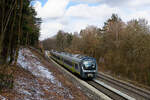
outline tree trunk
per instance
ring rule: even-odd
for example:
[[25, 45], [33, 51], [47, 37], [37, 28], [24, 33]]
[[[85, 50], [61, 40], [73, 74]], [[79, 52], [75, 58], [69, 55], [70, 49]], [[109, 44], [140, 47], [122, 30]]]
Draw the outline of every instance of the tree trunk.
[[23, 4], [23, 0], [19, 0], [20, 2], [20, 12], [18, 26], [18, 37], [17, 46], [15, 59], [15, 63], [14, 63], [16, 66], [18, 57], [20, 42], [21, 32], [21, 24], [22, 14]]
[[[5, 33], [9, 22], [11, 18], [10, 17], [12, 14], [14, 8], [16, 4], [16, 3], [15, 1], [13, 5], [13, 0], [10, 8], [8, 11], [8, 16], [6, 16], [5, 9], [5, 1], [3, 0], [2, 3], [3, 7], [2, 8], [2, 24], [1, 28], [0, 41], [0, 55], [2, 58], [0, 59], [3, 59], [2, 54], [3, 48], [3, 44], [5, 36]], [[6, 61], [1, 61], [1, 63], [5, 62]], [[6, 17], [6, 18], [5, 19], [5, 17]]]
[[[11, 28], [11, 29], [10, 33], [11, 31], [9, 38], [9, 42], [8, 47], [7, 58], [9, 55], [12, 56], [10, 55], [11, 49], [14, 49], [10, 47], [13, 47], [11, 46], [12, 42], [12, 40], [14, 32], [14, 27], [16, 19], [16, 12], [17, 12], [15, 8], [15, 10], [14, 14], [15, 12], [14, 16], [13, 21]], [[10, 59], [9, 63], [11, 63], [12, 59], [11, 58], [13, 57], [10, 57]], [[15, 0], [15, 4], [16, 3], [18, 2]], [[16, 7], [17, 9], [17, 6], [15, 6]]]

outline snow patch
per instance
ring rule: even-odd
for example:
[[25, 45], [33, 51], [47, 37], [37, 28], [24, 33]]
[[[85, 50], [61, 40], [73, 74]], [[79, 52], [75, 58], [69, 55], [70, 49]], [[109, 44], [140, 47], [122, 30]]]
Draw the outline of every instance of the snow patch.
[[28, 91], [21, 88], [20, 90], [19, 88], [19, 93], [26, 95], [30, 95], [31, 97], [31, 93], [28, 92]]
[[[32, 52], [27, 49], [21, 49], [19, 52], [18, 61], [17, 61], [20, 66], [29, 71], [34, 75], [38, 77], [41, 77], [49, 79], [53, 84], [57, 84], [56, 83], [55, 77], [52, 75], [52, 73], [48, 71], [49, 70], [45, 68], [38, 60], [39, 60], [36, 56], [32, 54]], [[28, 57], [26, 56], [30, 56], [32, 58], [29, 62], [25, 57]], [[59, 86], [62, 86], [60, 84], [62, 83], [58, 83]], [[25, 53], [27, 54], [24, 54]], [[30, 55], [27, 55], [28, 54]]]
[[[42, 82], [42, 85], [38, 82], [35, 80], [30, 80], [30, 81], [24, 78], [20, 77], [21, 78], [17, 80], [17, 84], [22, 88], [16, 87], [16, 91], [17, 89], [20, 95], [21, 94], [25, 96], [24, 98], [25, 100], [30, 99], [36, 99], [36, 98], [41, 100], [44, 95], [43, 89], [47, 91], [48, 92], [52, 93], [53, 92], [61, 96], [68, 97], [69, 99], [73, 99], [74, 97], [71, 95], [69, 90], [62, 86], [61, 82], [59, 82], [45, 66], [41, 63], [39, 58], [34, 55], [29, 49], [23, 48], [19, 50], [19, 54], [18, 59], [17, 61], [20, 66], [25, 69], [29, 71], [30, 72]], [[33, 86], [32, 88], [32, 83], [36, 83], [36, 86]], [[54, 84], [52, 85], [48, 84], [50, 83]], [[31, 97], [34, 95], [34, 98]], [[51, 99], [54, 97], [50, 96], [52, 97]]]
[[0, 100], [8, 100], [6, 98], [0, 95]]

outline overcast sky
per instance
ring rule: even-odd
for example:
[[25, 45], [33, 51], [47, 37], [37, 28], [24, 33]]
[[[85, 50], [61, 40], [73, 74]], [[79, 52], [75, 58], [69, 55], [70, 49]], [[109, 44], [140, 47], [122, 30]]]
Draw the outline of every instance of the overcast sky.
[[122, 20], [126, 22], [134, 18], [134, 19], [143, 18], [147, 19], [150, 24], [150, 0], [36, 0], [33, 4], [38, 15], [37, 16], [42, 18], [43, 22], [41, 25], [41, 33], [40, 40], [42, 40], [55, 35], [58, 31], [59, 30], [63, 30], [67, 32], [80, 32], [80, 30], [85, 28], [86, 26], [90, 25], [94, 25], [98, 27], [102, 27], [104, 23], [107, 19], [111, 17], [112, 13], [115, 13], [119, 15], [122, 19]]

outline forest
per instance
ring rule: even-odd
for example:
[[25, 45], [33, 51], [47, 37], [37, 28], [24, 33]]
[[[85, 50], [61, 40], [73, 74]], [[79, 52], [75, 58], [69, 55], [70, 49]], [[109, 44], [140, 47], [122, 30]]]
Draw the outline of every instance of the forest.
[[43, 40], [42, 43], [44, 47], [44, 49], [49, 50], [53, 49], [59, 51], [67, 52], [75, 54], [80, 54], [95, 57], [97, 60], [99, 66], [98, 67], [99, 71], [110, 73], [116, 76], [123, 77], [136, 82], [150, 86], [150, 26], [148, 25], [148, 21], [145, 19], [133, 19], [127, 22], [122, 21], [122, 19], [116, 14], [112, 14], [112, 16], [105, 22], [103, 27], [99, 28], [95, 26], [88, 26], [84, 29], [82, 29], [79, 33], [77, 32], [72, 33], [64, 32], [63, 30], [59, 30], [57, 34], [57, 35], [54, 36], [50, 38]]
[[14, 69], [17, 63], [17, 61], [19, 49], [22, 46], [37, 46], [39, 42], [39, 40], [38, 40], [40, 35], [39, 31], [40, 29], [41, 19], [36, 17], [36, 13], [34, 9], [31, 5], [32, 0], [0, 0], [0, 90], [4, 88], [12, 88], [13, 86], [13, 77]]

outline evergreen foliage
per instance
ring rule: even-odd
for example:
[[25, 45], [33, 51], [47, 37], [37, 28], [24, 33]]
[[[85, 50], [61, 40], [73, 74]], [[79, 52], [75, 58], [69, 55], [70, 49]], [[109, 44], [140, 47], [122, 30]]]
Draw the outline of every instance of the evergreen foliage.
[[39, 32], [41, 20], [40, 18], [36, 18], [36, 13], [32, 6], [30, 5], [31, 1], [32, 0], [1, 0], [0, 3], [0, 10], [1, 14], [0, 19], [0, 64], [9, 64], [13, 61], [17, 59], [17, 56], [20, 44], [21, 45], [36, 45], [38, 44]]

